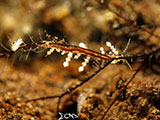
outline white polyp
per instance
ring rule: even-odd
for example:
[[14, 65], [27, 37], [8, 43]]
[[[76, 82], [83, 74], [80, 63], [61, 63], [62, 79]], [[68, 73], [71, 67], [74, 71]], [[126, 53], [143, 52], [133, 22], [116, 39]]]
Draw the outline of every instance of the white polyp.
[[120, 53], [117, 51], [114, 53], [117, 55]]
[[61, 55], [63, 55], [67, 52], [63, 51], [62, 50]]
[[110, 50], [109, 54], [111, 55], [112, 53]]
[[88, 64], [86, 62], [82, 62], [82, 66], [84, 67]]
[[[115, 49], [117, 48], [114, 48], [113, 44], [112, 46], [110, 42], [106, 41], [106, 45], [112, 50], [108, 53], [110, 54], [115, 53], [113, 54], [118, 55], [119, 52]], [[112, 51], [112, 52], [111, 53], [111, 51]]]
[[17, 41], [12, 44], [11, 49], [12, 51], [16, 51], [20, 46], [23, 42], [22, 38], [19, 38]]
[[56, 49], [57, 53], [58, 52], [62, 51], [60, 49]]
[[118, 62], [115, 60], [114, 60], [110, 63], [115, 64]]
[[73, 54], [72, 52], [69, 52], [67, 56], [69, 57], [67, 58], [72, 58]]
[[88, 63], [90, 59], [90, 56], [88, 56], [83, 60], [87, 63]]
[[68, 67], [69, 66], [69, 62], [70, 62], [73, 55], [72, 51], [71, 53], [70, 51], [67, 56], [66, 60], [63, 64], [64, 67]]
[[54, 51], [56, 49], [52, 48], [48, 51], [47, 50], [47, 55], [51, 55]]
[[105, 51], [101, 51], [101, 54], [105, 54]]
[[115, 53], [116, 51], [115, 47], [113, 50], [112, 48], [112, 52]]
[[64, 67], [68, 67], [69, 66], [69, 62], [67, 61], [66, 60], [63, 64]]
[[80, 72], [84, 71], [84, 67], [82, 66], [79, 67], [79, 72]]
[[109, 47], [111, 47], [111, 43], [107, 41], [106, 40], [106, 45]]
[[105, 49], [102, 47], [100, 47], [100, 51], [103, 51]]
[[112, 48], [112, 52], [116, 55], [118, 55], [118, 51], [114, 48], [113, 50]]
[[79, 47], [86, 48], [87, 48], [85, 44], [82, 42], [80, 44], [79, 42]]
[[103, 47], [100, 47], [101, 54], [105, 54], [105, 51]]
[[74, 59], [78, 59], [81, 55], [80, 53], [76, 53], [78, 54], [74, 56]]
[[81, 72], [85, 69], [84, 68], [87, 64], [89, 62], [90, 56], [86, 56], [88, 57], [84, 59], [84, 62], [82, 62], [82, 66], [79, 67], [79, 72]]
[[113, 50], [114, 48], [114, 46], [110, 46], [110, 49]]
[[67, 62], [71, 61], [71, 59], [67, 57], [66, 60]]
[[88, 63], [89, 61], [89, 59], [85, 59], [85, 62]]
[[75, 54], [74, 59], [78, 59], [79, 58], [77, 54], [76, 56]]

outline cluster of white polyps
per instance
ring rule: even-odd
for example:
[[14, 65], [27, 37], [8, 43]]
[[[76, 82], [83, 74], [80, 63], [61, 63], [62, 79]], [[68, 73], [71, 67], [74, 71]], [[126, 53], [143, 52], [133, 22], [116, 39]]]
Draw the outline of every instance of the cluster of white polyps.
[[73, 53], [71, 52], [70, 51], [67, 55], [67, 56], [66, 60], [63, 64], [64, 67], [68, 67], [69, 65], [69, 61], [70, 63], [72, 56], [73, 58]]
[[50, 48], [49, 52], [48, 50], [47, 52], [47, 56], [52, 54], [54, 52], [55, 48]]
[[84, 70], [84, 68], [87, 64], [88, 62], [89, 64], [90, 56], [87, 56], [84, 60], [84, 62], [82, 62], [82, 66], [80, 66], [78, 70], [79, 70], [79, 72], [85, 71]]
[[[84, 67], [86, 66], [90, 59], [90, 56], [87, 56], [84, 60], [84, 62], [82, 62], [82, 66], [79, 67], [78, 71], [80, 72], [84, 71]], [[86, 49], [87, 48], [85, 44], [81, 42], [80, 44], [79, 42], [79, 47], [85, 48]], [[80, 56], [78, 53], [76, 57], [79, 56]]]
[[[113, 44], [112, 46], [110, 42], [106, 41], [106, 45], [112, 50], [108, 53], [111, 54], [112, 54], [112, 53], [118, 57], [119, 52], [115, 49], [117, 48], [114, 48]], [[114, 60], [110, 63], [114, 64], [118, 62], [120, 60]]]
[[[79, 42], [79, 47], [86, 48], [87, 48], [85, 44], [82, 42], [80, 44]], [[74, 59], [78, 59], [81, 55], [81, 53], [77, 53], [74, 57]]]
[[[64, 60], [66, 60], [63, 64], [64, 67], [68, 67], [69, 65], [69, 61], [70, 63], [72, 56], [73, 58], [73, 54], [74, 53], [70, 52], [67, 54], [67, 58]], [[89, 64], [90, 56], [87, 56], [84, 60], [84, 62], [82, 62], [82, 66], [79, 67], [78, 71], [80, 72], [84, 71], [84, 68], [87, 64], [88, 62]], [[81, 42], [80, 44], [79, 42], [79, 47], [87, 49], [85, 48], [87, 48], [85, 44]], [[74, 59], [78, 59], [81, 55], [81, 53], [76, 53], [76, 55], [74, 55]]]
[[102, 47], [100, 47], [101, 54], [105, 54], [105, 49]]
[[114, 47], [110, 42], [106, 41], [106, 45], [110, 48], [112, 52], [108, 53], [111, 54], [112, 54], [113, 51], [113, 54], [118, 55], [118, 51], [117, 51], [115, 47], [114, 49]]
[[11, 50], [14, 51], [15, 51], [20, 47], [23, 42], [22, 38], [19, 38], [18, 40], [11, 45]]

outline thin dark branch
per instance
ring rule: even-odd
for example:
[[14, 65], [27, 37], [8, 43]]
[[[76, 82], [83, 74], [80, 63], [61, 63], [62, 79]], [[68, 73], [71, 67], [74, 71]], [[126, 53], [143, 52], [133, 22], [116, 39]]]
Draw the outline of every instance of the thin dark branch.
[[117, 100], [118, 97], [120, 97], [122, 91], [126, 89], [127, 87], [132, 81], [136, 75], [140, 70], [143, 65], [142, 63], [139, 68], [136, 70], [128, 81], [125, 86], [122, 87], [118, 93], [118, 94], [109, 106], [104, 113], [101, 119], [99, 120], [103, 120], [105, 116], [106, 116], [108, 112]]
[[32, 102], [42, 100], [46, 99], [44, 100], [49, 99], [59, 98], [60, 96], [61, 95], [56, 95], [54, 96], [49, 96], [43, 97], [32, 99], [25, 101], [27, 103], [28, 102]]
[[135, 23], [135, 22], [126, 18], [120, 14], [116, 12], [111, 8], [107, 5], [106, 5], [102, 2], [100, 1], [102, 0], [95, 0], [96, 2], [100, 4], [100, 5], [106, 9], [107, 9], [119, 17], [125, 21], [126, 21], [127, 24], [141, 30], [145, 32], [146, 32], [152, 36], [153, 36], [160, 39], [160, 35], [159, 37], [158, 35], [153, 33], [152, 31], [148, 29], [143, 27], [136, 24]]
[[96, 75], [102, 70], [110, 64], [113, 60], [114, 59], [111, 60], [104, 65], [104, 66], [99, 69], [93, 74], [86, 79], [84, 80], [78, 85], [70, 89], [70, 91], [68, 91], [64, 94], [66, 94], [74, 90], [80, 86], [81, 86], [85, 83], [87, 82]]
[[140, 54], [127, 56], [117, 57], [119, 58], [113, 58], [116, 59], [126, 59], [139, 58], [145, 58], [157, 53], [160, 51], [160, 48], [156, 49], [156, 50], [146, 54]]
[[31, 99], [24, 102], [29, 102], [41, 100], [49, 99], [60, 98], [58, 99], [57, 110], [57, 114], [59, 112], [59, 108], [60, 102], [62, 97], [72, 92], [73, 91], [87, 82], [95, 76], [102, 70], [110, 64], [113, 60], [112, 58], [111, 60], [104, 65], [104, 66], [99, 69], [86, 79], [81, 82], [81, 83], [74, 87], [68, 90], [60, 95], [50, 96], [42, 97], [34, 99]]
[[58, 99], [57, 106], [57, 115], [58, 115], [60, 103], [61, 102], [61, 98], [64, 96], [60, 96]]
[[[87, 79], [84, 80], [79, 84], [76, 86], [68, 90], [62, 94], [61, 94], [61, 97], [65, 96], [67, 94], [71, 93], [73, 91], [79, 87], [81, 86], [90, 80], [89, 80], [92, 79], [94, 76], [96, 76], [97, 74], [106, 67], [112, 62], [112, 60], [105, 64], [102, 68], [99, 69], [97, 71], [87, 78]], [[59, 106], [58, 106], [59, 107]], [[59, 109], [59, 108], [58, 109]]]

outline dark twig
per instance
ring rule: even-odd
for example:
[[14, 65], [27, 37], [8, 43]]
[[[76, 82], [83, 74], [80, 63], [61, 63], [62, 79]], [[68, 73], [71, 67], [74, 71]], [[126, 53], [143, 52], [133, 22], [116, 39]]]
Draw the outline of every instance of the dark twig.
[[[149, 56], [154, 54], [160, 51], [160, 49], [158, 49], [152, 52], [147, 54], [139, 55], [126, 56], [118, 58], [114, 58], [112, 59], [108, 62], [102, 67], [101, 67], [94, 73], [86, 79], [81, 82], [81, 83], [74, 87], [68, 90], [60, 95], [50, 96], [42, 97], [38, 98], [25, 101], [26, 102], [36, 101], [40, 100], [49, 99], [59, 98], [58, 100], [57, 111], [58, 113], [59, 109], [60, 101], [62, 97], [70, 93], [87, 82], [95, 76], [102, 70], [107, 66], [115, 59], [124, 59], [139, 58], [144, 58], [144, 59]], [[137, 71], [134, 73], [135, 75], [133, 75], [124, 88], [121, 89], [123, 89], [127, 87], [130, 82], [131, 82], [134, 77], [139, 70], [138, 68], [138, 71]], [[118, 96], [120, 95], [118, 95], [107, 110], [106, 109], [106, 113], [105, 112], [104, 117], [105, 115], [109, 110], [116, 101]]]
[[61, 98], [64, 96], [60, 95], [62, 96], [59, 96], [57, 104], [57, 115], [58, 115], [60, 103], [61, 102]]
[[125, 21], [126, 21], [127, 24], [141, 30], [151, 35], [152, 36], [153, 36], [160, 39], [160, 35], [159, 37], [158, 35], [153, 33], [152, 31], [148, 29], [143, 27], [136, 24], [135, 23], [135, 22], [126, 18], [120, 14], [116, 12], [111, 8], [107, 5], [102, 2], [100, 1], [102, 0], [95, 0], [98, 4], [107, 9], [119, 17]]
[[60, 96], [61, 95], [56, 95], [54, 96], [49, 96], [43, 97], [32, 99], [25, 101], [27, 103], [28, 102], [32, 102], [42, 100], [46, 99], [44, 100], [49, 99], [59, 98]]
[[116, 59], [126, 59], [139, 58], [145, 58], [157, 53], [160, 51], [160, 48], [156, 49], [156, 50], [146, 54], [139, 54], [127, 56], [123, 56], [118, 58], [113, 58]]
[[103, 120], [105, 116], [106, 116], [108, 112], [117, 100], [118, 98], [119, 97], [120, 97], [122, 91], [126, 89], [127, 87], [132, 81], [136, 75], [140, 70], [143, 65], [142, 63], [139, 68], [136, 70], [128, 81], [125, 86], [122, 87], [118, 93], [118, 94], [109, 106], [104, 113], [101, 119], [99, 120]]
[[74, 87], [68, 90], [60, 95], [50, 96], [42, 97], [34, 99], [31, 99], [24, 102], [28, 102], [37, 101], [39, 100], [50, 99], [58, 98], [57, 110], [57, 114], [59, 112], [59, 108], [60, 102], [62, 97], [72, 92], [73, 91], [87, 82], [95, 76], [102, 70], [108, 66], [113, 60], [112, 58], [111, 60], [104, 65], [104, 66], [99, 69], [86, 79], [81, 82], [81, 83]]
[[[122, 87], [118, 93], [118, 94], [113, 101], [106, 110], [103, 115], [101, 119], [102, 120], [103, 120], [106, 115], [111, 108], [117, 100], [117, 99], [121, 94], [122, 91], [127, 88], [127, 87], [132, 81], [141, 68], [142, 68], [143, 64], [141, 64], [141, 66], [137, 69], [129, 80], [124, 87]], [[138, 57], [142, 58], [143, 56], [144, 60], [148, 57], [154, 54], [155, 54], [160, 51], [160, 48], [156, 50], [147, 54], [139, 55], [138, 55], [127, 57], [122, 58], [125, 59], [137, 57], [138, 59]]]

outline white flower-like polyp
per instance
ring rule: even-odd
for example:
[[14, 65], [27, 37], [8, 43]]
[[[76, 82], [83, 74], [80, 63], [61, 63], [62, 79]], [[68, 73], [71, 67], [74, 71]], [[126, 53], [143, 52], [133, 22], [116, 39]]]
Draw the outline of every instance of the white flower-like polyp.
[[113, 54], [111, 53], [113, 52], [115, 55], [118, 55], [119, 52], [115, 49], [117, 48], [114, 48], [114, 47], [110, 42], [106, 41], [106, 45], [111, 49], [112, 52], [110, 52], [109, 53], [109, 54]]
[[67, 56], [69, 57], [67, 58], [72, 58], [73, 54], [72, 52], [69, 52]]
[[67, 61], [66, 60], [63, 64], [64, 67], [68, 67], [69, 66], [69, 62]]
[[82, 66], [79, 67], [79, 72], [80, 72], [84, 71], [84, 67]]
[[106, 40], [106, 45], [109, 47], [111, 47], [111, 43], [107, 41]]
[[11, 49], [12, 51], [16, 51], [20, 46], [23, 42], [22, 38], [19, 38], [18, 40], [11, 45]]
[[54, 51], [56, 49], [52, 48], [48, 51], [47, 50], [47, 55], [51, 55]]
[[80, 53], [76, 53], [78, 54], [74, 56], [74, 59], [78, 59], [81, 55]]
[[101, 54], [105, 54], [105, 51], [103, 47], [100, 47]]
[[85, 44], [82, 42], [80, 44], [79, 42], [79, 47], [86, 48], [87, 48]]

